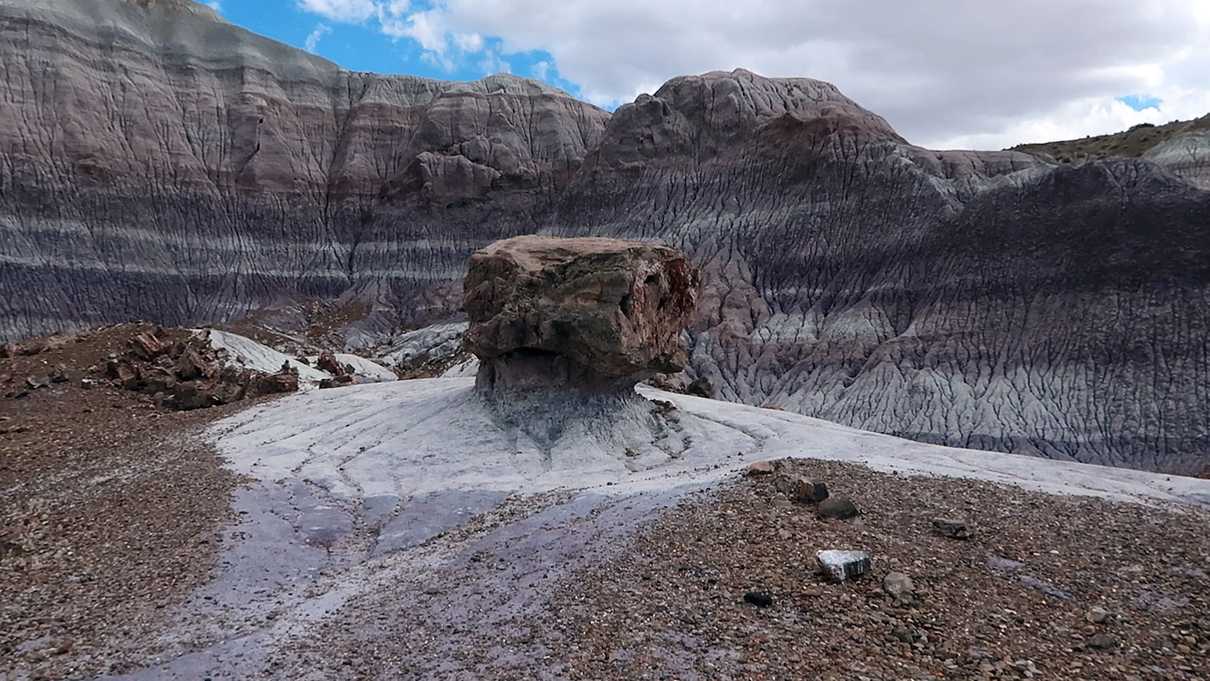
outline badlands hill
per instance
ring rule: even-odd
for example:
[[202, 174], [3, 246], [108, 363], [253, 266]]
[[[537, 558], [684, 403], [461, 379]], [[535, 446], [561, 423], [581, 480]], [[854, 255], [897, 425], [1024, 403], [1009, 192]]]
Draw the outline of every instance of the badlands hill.
[[1191, 179], [1200, 178], [1204, 184], [1208, 166], [1210, 162], [1205, 137], [1210, 131], [1210, 114], [1197, 119], [1157, 125], [1143, 123], [1118, 133], [1052, 142], [1023, 144], [1011, 148], [1036, 155], [1048, 161], [1075, 163], [1119, 157], [1144, 158], [1154, 159], [1160, 156], [1183, 152], [1186, 156], [1184, 163], [1174, 163], [1171, 159], [1164, 165], [1171, 166], [1176, 165], [1175, 172]]
[[[933, 443], [1193, 474], [1206, 468], [1210, 383], [1210, 200], [1204, 168], [1179, 149], [1065, 166], [1022, 152], [929, 151], [915, 146], [830, 84], [807, 79], [767, 79], [743, 70], [678, 78], [610, 114], [545, 85], [505, 75], [462, 84], [354, 72], [224, 23], [195, 3], [110, 0], [0, 0], [0, 287], [0, 335], [8, 339], [135, 318], [178, 326], [235, 319], [299, 301], [331, 300], [361, 311], [345, 336], [355, 344], [459, 316], [465, 259], [474, 248], [522, 233], [613, 236], [664, 241], [683, 250], [702, 268], [705, 292], [691, 327], [690, 372], [720, 398], [776, 408]], [[1180, 136], [1161, 145], [1191, 144], [1204, 151], [1205, 138]]]

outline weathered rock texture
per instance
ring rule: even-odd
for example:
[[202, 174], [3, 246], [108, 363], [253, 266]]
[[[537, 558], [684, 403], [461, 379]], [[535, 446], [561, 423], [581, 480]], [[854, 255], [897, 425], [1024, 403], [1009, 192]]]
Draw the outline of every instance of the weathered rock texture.
[[682, 334], [692, 317], [698, 294], [699, 274], [683, 254], [664, 246], [613, 239], [523, 236], [497, 242], [473, 254], [465, 281], [464, 306], [471, 324], [464, 339], [466, 347], [481, 360], [477, 384], [485, 391], [504, 386], [540, 386], [548, 384], [589, 389], [626, 389], [655, 374], [684, 370], [688, 357]]
[[347, 72], [326, 61], [217, 21], [208, 9], [184, 1], [128, 4], [121, 0], [0, 0], [0, 230], [0, 334], [10, 338], [115, 319], [150, 318], [170, 325], [229, 318], [294, 297], [358, 297], [375, 304], [376, 316], [390, 325], [455, 310], [467, 254], [498, 238], [536, 231], [538, 219], [599, 139], [609, 114], [544, 85], [504, 75], [465, 84]]
[[354, 73], [172, 3], [143, 8], [117, 0], [0, 0], [0, 335], [10, 338], [105, 321], [146, 318], [169, 324], [218, 321], [299, 298], [343, 298], [368, 304], [363, 333], [448, 318], [458, 307], [468, 255], [498, 239], [529, 233], [659, 240], [688, 254], [702, 270], [703, 292], [690, 333], [690, 372], [722, 398], [788, 409], [874, 430], [940, 443], [1178, 472], [1201, 471], [1210, 447], [1210, 202], [1200, 150], [1156, 149], [1145, 159], [1108, 160], [1063, 167], [1017, 152], [932, 152], [908, 144], [884, 121], [818, 80], [762, 78], [744, 71], [678, 78], [611, 115], [543, 85], [507, 76], [457, 84]]

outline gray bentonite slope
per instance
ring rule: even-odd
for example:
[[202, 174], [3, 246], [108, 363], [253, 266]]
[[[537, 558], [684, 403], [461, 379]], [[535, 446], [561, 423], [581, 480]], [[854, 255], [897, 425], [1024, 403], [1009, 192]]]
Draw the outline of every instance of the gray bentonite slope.
[[[742, 70], [678, 78], [610, 114], [546, 86], [506, 75], [463, 84], [357, 73], [228, 25], [196, 4], [120, 0], [0, 0], [0, 327], [3, 338], [139, 317], [174, 324], [220, 321], [300, 298], [340, 298], [372, 306], [362, 330], [386, 332], [458, 317], [464, 263], [471, 250], [503, 237], [532, 232], [659, 239], [689, 252], [703, 269], [705, 287], [691, 339], [691, 376], [708, 379], [717, 397], [774, 407], [924, 441], [1182, 473], [1202, 472], [1210, 442], [1210, 193], [1186, 153], [1155, 153], [1144, 159], [1057, 166], [1019, 152], [934, 152], [910, 145], [885, 121], [818, 80], [764, 78]], [[1203, 138], [1181, 143], [1203, 153]]]

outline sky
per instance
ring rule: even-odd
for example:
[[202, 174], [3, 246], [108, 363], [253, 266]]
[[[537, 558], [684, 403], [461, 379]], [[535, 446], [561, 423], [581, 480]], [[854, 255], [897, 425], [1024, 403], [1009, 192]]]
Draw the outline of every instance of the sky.
[[317, 54], [353, 70], [467, 80], [502, 71], [545, 81], [611, 111], [642, 93], [654, 93], [669, 77], [742, 67], [767, 76], [819, 78], [833, 83], [861, 105], [885, 117], [906, 139], [930, 148], [998, 149], [1024, 142], [1065, 139], [1115, 132], [1143, 122], [1160, 123], [1210, 114], [1210, 0], [743, 0], [205, 0], [232, 23]]

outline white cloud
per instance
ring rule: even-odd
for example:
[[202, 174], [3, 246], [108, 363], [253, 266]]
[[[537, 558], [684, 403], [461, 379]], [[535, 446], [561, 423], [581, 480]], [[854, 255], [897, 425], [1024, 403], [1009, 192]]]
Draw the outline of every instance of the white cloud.
[[444, 15], [436, 10], [416, 11], [405, 18], [399, 19], [380, 18], [381, 28], [385, 34], [394, 38], [409, 38], [415, 40], [425, 50], [440, 55], [444, 54], [448, 46], [449, 38], [444, 22]]
[[439, 68], [447, 72], [451, 72], [456, 68], [456, 64], [446, 55], [432, 51], [425, 51], [421, 53], [421, 60], [426, 63]]
[[380, 4], [372, 0], [297, 0], [298, 6], [303, 10], [317, 14], [333, 21], [349, 23], [362, 23], [378, 15], [381, 8]]
[[551, 69], [551, 65], [549, 61], [541, 60], [532, 65], [531, 69], [531, 73], [533, 77], [539, 80], [547, 81]]
[[[410, 36], [430, 50], [443, 52], [454, 33], [499, 37], [501, 55], [540, 50], [550, 52], [561, 76], [580, 85], [584, 96], [600, 104], [625, 103], [641, 92], [650, 92], [672, 76], [743, 67], [771, 76], [807, 76], [831, 81], [864, 106], [885, 116], [910, 140], [932, 146], [1004, 146], [1022, 141], [1113, 131], [1146, 116], [1167, 119], [1205, 114], [1210, 78], [1210, 3], [1203, 0], [1028, 0], [1004, 3], [939, 0], [911, 4], [896, 0], [755, 0], [745, 3], [691, 0], [613, 0], [438, 0], [432, 8], [410, 15]], [[1162, 98], [1159, 111], [1135, 112], [1115, 100], [1130, 93]]]
[[214, 10], [215, 12], [220, 13], [222, 12], [221, 2], [218, 0], [206, 0], [202, 3]]
[[305, 50], [311, 53], [315, 53], [319, 43], [322, 39], [332, 31], [331, 27], [322, 23], [317, 25], [305, 40]]
[[409, 0], [392, 0], [381, 6], [386, 15], [393, 17], [399, 17], [405, 14], [410, 6]]
[[490, 49], [485, 51], [478, 64], [480, 71], [485, 75], [491, 75], [499, 73], [511, 73], [511, 67], [509, 63], [501, 58], [501, 56], [493, 50]]
[[460, 33], [453, 36], [453, 41], [459, 50], [470, 53], [476, 53], [484, 49], [484, 39], [479, 33]]
[[[457, 66], [448, 53], [453, 48], [466, 55], [475, 55], [485, 51], [485, 38], [477, 32], [451, 32], [447, 26], [445, 13], [439, 9], [426, 9], [409, 12], [411, 5], [410, 0], [297, 0], [299, 8], [334, 21], [361, 24], [375, 22], [378, 30], [393, 39], [413, 39], [423, 50], [421, 57], [423, 61], [451, 72]], [[498, 67], [508, 70], [508, 64], [500, 59], [499, 55], [489, 51], [478, 61], [481, 68]], [[313, 51], [313, 47], [330, 29], [322, 30], [318, 28], [307, 39], [308, 50]]]

